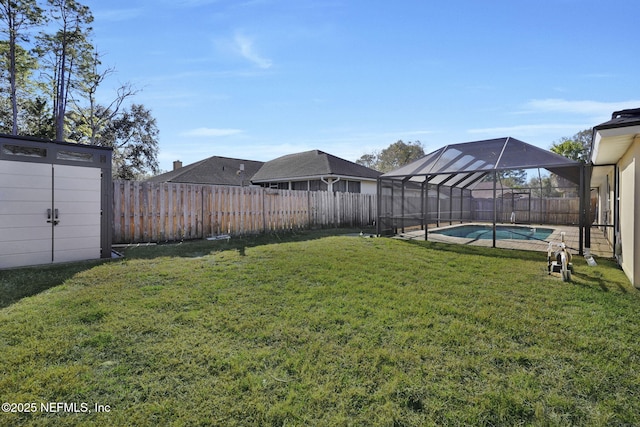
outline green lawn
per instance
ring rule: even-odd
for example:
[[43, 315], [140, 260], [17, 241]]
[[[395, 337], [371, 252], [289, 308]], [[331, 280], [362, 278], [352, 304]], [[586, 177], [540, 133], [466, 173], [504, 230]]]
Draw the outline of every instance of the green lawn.
[[[0, 272], [0, 287], [7, 290], [0, 313], [0, 401], [37, 404], [36, 413], [0, 413], [0, 425], [298, 426], [549, 425], [640, 425], [640, 294], [613, 263], [602, 259], [595, 268], [576, 257], [572, 284], [546, 274], [546, 254], [377, 238], [329, 237], [312, 232], [277, 238], [269, 245], [266, 238], [212, 242], [207, 241], [129, 249], [124, 260]], [[21, 297], [19, 289], [36, 284], [34, 290], [49, 288], [33, 296]], [[50, 406], [50, 402], [75, 403], [75, 407]], [[110, 411], [95, 413], [95, 403]], [[41, 405], [58, 410], [45, 414]]]

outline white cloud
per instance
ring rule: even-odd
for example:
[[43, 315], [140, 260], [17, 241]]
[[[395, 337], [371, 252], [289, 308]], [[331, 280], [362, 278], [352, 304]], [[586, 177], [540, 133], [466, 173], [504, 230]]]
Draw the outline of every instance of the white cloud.
[[480, 128], [470, 129], [466, 132], [473, 134], [490, 134], [498, 136], [528, 135], [544, 133], [556, 133], [559, 131], [569, 133], [575, 133], [577, 129], [589, 128], [589, 125], [579, 124], [535, 124], [533, 125], [519, 125], [502, 127]]
[[640, 104], [640, 100], [635, 100], [616, 102], [604, 102], [588, 100], [576, 101], [561, 99], [550, 98], [552, 99], [535, 99], [530, 101], [525, 104], [525, 108], [533, 112], [567, 113], [594, 116], [609, 116], [612, 112], [624, 109], [633, 108], [637, 108]]
[[166, 1], [166, 0], [162, 2], [167, 6], [176, 8], [193, 7], [197, 7], [204, 6], [216, 3], [220, 0], [174, 0]]
[[235, 47], [241, 56], [253, 63], [260, 68], [265, 69], [270, 68], [273, 64], [271, 60], [260, 55], [256, 50], [254, 46], [254, 41], [250, 38], [239, 32], [236, 32], [234, 39]]
[[187, 131], [182, 133], [183, 136], [200, 137], [216, 137], [229, 136], [239, 134], [243, 132], [243, 131], [239, 129], [219, 128], [210, 128], [202, 127]]
[[144, 9], [140, 8], [123, 8], [119, 9], [97, 9], [94, 13], [96, 20], [113, 22], [126, 21], [138, 18], [144, 14]]

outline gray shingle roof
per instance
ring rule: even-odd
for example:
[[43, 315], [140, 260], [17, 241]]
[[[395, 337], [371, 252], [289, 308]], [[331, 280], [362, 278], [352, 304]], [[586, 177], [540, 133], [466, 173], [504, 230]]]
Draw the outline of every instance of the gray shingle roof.
[[313, 150], [304, 152], [287, 155], [280, 157], [265, 163], [253, 177], [251, 182], [264, 182], [300, 178], [305, 178], [325, 176], [331, 175], [345, 177], [355, 177], [375, 180], [381, 173], [377, 171], [332, 155], [319, 150]]
[[264, 162], [214, 156], [191, 164], [172, 171], [147, 179], [151, 182], [164, 182], [187, 183], [222, 185], [242, 185], [242, 177], [236, 173], [240, 168], [240, 164], [244, 164], [245, 171], [244, 178], [244, 184], [247, 185], [252, 176], [258, 171]]
[[612, 118], [608, 121], [598, 125], [594, 128], [595, 130], [608, 129], [622, 127], [640, 125], [640, 108], [636, 108], [634, 109], [629, 109], [625, 110], [617, 111], [612, 114]]
[[[491, 181], [484, 182], [479, 182], [474, 185], [472, 189], [472, 196], [475, 198], [493, 198], [493, 191], [494, 183]], [[497, 196], [500, 197], [504, 194], [511, 195], [512, 188], [503, 185], [501, 181], [497, 181], [496, 184]]]

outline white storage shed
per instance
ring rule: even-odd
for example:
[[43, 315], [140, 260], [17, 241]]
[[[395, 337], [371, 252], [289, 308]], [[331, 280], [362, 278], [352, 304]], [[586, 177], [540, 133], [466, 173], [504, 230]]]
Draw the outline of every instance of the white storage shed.
[[0, 269], [6, 268], [111, 257], [112, 190], [111, 169], [112, 152], [110, 148], [41, 140], [32, 138], [0, 135]]

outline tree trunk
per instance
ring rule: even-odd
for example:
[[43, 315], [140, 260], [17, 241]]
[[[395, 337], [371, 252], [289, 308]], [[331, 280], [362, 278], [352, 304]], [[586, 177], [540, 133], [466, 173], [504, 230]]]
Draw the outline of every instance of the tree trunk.
[[7, 16], [9, 31], [9, 45], [10, 67], [9, 73], [10, 81], [10, 96], [12, 107], [12, 135], [17, 135], [18, 131], [18, 109], [17, 104], [16, 61], [16, 25], [14, 12], [12, 9], [12, 2], [7, 2]]

